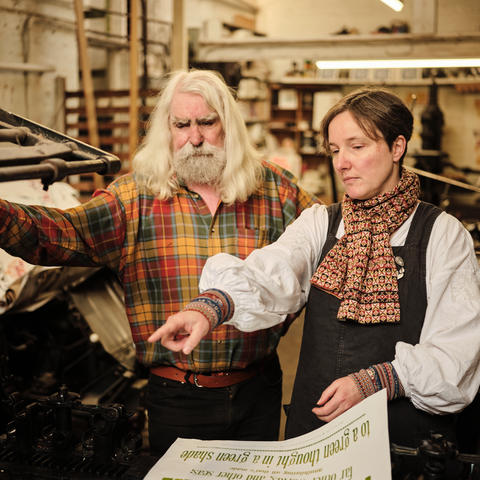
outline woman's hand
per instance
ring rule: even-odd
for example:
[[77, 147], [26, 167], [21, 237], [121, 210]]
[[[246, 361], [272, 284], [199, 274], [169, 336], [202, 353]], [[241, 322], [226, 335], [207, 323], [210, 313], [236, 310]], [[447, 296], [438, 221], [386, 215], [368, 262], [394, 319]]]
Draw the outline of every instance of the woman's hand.
[[173, 351], [177, 352], [181, 351], [188, 356], [201, 340], [210, 330], [210, 324], [208, 320], [204, 315], [197, 311], [192, 311], [186, 310], [168, 317], [166, 323], [152, 334], [147, 340], [152, 343], [160, 340], [163, 346]]
[[312, 412], [321, 420], [325, 422], [329, 422], [350, 408], [359, 403], [363, 399], [354, 381], [351, 377], [346, 376], [338, 379], [331, 383], [323, 392], [317, 403], [319, 406], [312, 409]]

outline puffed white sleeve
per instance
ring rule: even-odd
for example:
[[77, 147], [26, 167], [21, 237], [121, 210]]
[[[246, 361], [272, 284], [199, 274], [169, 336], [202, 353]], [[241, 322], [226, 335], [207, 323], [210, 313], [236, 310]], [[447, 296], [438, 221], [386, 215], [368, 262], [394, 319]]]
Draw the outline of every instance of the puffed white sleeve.
[[287, 314], [299, 311], [306, 302], [310, 287], [310, 280], [319, 260], [328, 229], [328, 214], [325, 206], [316, 204], [303, 212], [285, 231], [277, 241], [270, 245], [254, 251], [244, 260], [228, 254], [220, 253], [208, 259], [203, 269], [199, 285], [200, 292], [214, 288], [227, 292], [234, 301], [234, 315], [227, 323], [243, 331], [252, 331], [267, 328], [282, 322]]
[[457, 219], [443, 212], [435, 221], [427, 249], [427, 310], [419, 342], [416, 346], [401, 342], [396, 345], [396, 359], [392, 362], [404, 387], [406, 395], [417, 408], [435, 414], [454, 413], [460, 411], [472, 401], [478, 390], [480, 382], [480, 276], [478, 262], [475, 255], [471, 236]]

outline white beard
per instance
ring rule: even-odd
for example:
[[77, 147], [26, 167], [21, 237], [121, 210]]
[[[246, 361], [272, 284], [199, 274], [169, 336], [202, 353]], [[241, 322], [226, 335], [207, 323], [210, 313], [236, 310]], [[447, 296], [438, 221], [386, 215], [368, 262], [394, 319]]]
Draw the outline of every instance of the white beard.
[[207, 143], [203, 143], [200, 147], [195, 147], [188, 141], [182, 148], [174, 153], [172, 163], [177, 176], [187, 184], [218, 184], [226, 164], [226, 157], [225, 150]]

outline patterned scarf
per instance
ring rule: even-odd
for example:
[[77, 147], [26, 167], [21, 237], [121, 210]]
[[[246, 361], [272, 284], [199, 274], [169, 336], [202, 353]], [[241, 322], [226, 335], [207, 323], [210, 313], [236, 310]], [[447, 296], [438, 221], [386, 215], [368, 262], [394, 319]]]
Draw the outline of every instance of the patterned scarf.
[[377, 196], [367, 200], [353, 200], [346, 194], [342, 204], [342, 212], [345, 228], [345, 234], [329, 252], [321, 263], [311, 279], [312, 285], [333, 295], [340, 299], [341, 303], [337, 316], [338, 320], [351, 320], [364, 324], [391, 322], [400, 322], [400, 307], [398, 291], [397, 271], [390, 241], [391, 234], [398, 229], [414, 210], [420, 193], [420, 184], [417, 175], [402, 168], [401, 180], [392, 191]]

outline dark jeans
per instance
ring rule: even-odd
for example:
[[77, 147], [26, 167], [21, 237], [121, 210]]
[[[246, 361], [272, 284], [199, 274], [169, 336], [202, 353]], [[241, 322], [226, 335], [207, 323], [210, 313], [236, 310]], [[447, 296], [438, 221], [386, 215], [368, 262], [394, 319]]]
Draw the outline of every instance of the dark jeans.
[[213, 388], [197, 387], [188, 383], [184, 384], [154, 375], [150, 375], [147, 395], [150, 452], [157, 456], [163, 455], [177, 437], [207, 440], [278, 440], [282, 389], [282, 374], [277, 355], [267, 364], [261, 373], [248, 380], [232, 386], [221, 388]]

